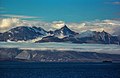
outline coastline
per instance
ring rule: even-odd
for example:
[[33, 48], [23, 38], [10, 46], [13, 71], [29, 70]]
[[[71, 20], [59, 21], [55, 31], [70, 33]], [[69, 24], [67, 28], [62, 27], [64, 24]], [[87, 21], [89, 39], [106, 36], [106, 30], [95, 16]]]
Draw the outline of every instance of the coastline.
[[1, 55], [0, 60], [3, 61], [16, 61], [31, 62], [98, 62], [109, 61], [116, 62], [120, 62], [120, 54], [109, 54], [105, 53], [89, 52], [88, 52], [70, 51], [72, 50], [68, 51], [60, 50], [27, 50], [15, 48], [0, 48], [0, 57]]

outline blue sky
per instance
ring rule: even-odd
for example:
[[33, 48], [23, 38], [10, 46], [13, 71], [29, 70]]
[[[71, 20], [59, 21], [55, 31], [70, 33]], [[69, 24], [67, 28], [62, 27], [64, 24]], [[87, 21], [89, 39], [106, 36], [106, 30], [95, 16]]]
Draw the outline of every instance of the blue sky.
[[[120, 9], [119, 11], [120, 5], [120, 0], [0, 0], [0, 10], [1, 10], [0, 14], [2, 15], [15, 15], [32, 16], [37, 18], [23, 18], [21, 19], [32, 20], [39, 20], [46, 21], [48, 22], [61, 20], [67, 22], [76, 22], [85, 21], [89, 21], [97, 19], [103, 20], [104, 19], [113, 19], [120, 18]], [[9, 16], [5, 16], [7, 17]]]

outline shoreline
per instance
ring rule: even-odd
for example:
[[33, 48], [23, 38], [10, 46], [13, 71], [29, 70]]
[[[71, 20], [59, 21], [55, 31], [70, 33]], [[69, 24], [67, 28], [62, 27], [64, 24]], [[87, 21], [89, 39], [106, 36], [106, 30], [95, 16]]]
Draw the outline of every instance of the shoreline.
[[24, 50], [16, 48], [0, 48], [0, 61], [4, 60], [9, 61], [16, 61], [31, 62], [98, 62], [109, 61], [116, 62], [120, 62], [120, 54], [109, 54], [105, 53], [89, 52], [88, 52], [70, 51], [72, 50], [68, 51], [64, 51], [54, 50]]

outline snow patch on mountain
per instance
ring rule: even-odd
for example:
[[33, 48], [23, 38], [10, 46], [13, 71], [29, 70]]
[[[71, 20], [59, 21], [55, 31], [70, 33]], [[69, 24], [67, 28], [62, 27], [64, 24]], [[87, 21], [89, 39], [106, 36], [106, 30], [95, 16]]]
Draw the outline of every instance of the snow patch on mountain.
[[89, 37], [93, 37], [95, 35], [93, 31], [88, 30], [84, 32], [75, 36], [76, 38]]
[[30, 58], [30, 54], [26, 51], [24, 51], [20, 53], [14, 58], [18, 59], [29, 60]]

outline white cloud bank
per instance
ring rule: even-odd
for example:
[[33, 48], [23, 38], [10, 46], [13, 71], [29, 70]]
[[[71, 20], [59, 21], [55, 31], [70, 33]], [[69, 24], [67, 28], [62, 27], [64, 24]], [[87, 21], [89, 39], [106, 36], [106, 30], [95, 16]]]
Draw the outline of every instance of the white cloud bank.
[[[114, 32], [119, 31], [120, 27], [120, 20], [99, 20], [89, 21], [78, 23], [66, 23], [63, 21], [54, 21], [50, 23], [51, 22], [38, 21], [34, 21], [22, 20], [18, 18], [2, 18], [4, 19], [0, 19], [0, 32], [5, 32], [5, 31], [10, 29], [11, 28], [18, 26], [39, 26], [47, 30], [53, 30], [63, 27], [65, 24], [70, 28], [75, 31], [80, 33], [81, 32], [88, 30], [98, 31], [102, 31], [104, 30], [112, 34], [112, 33], [116, 33]], [[119, 33], [116, 34], [119, 34], [120, 35]]]

